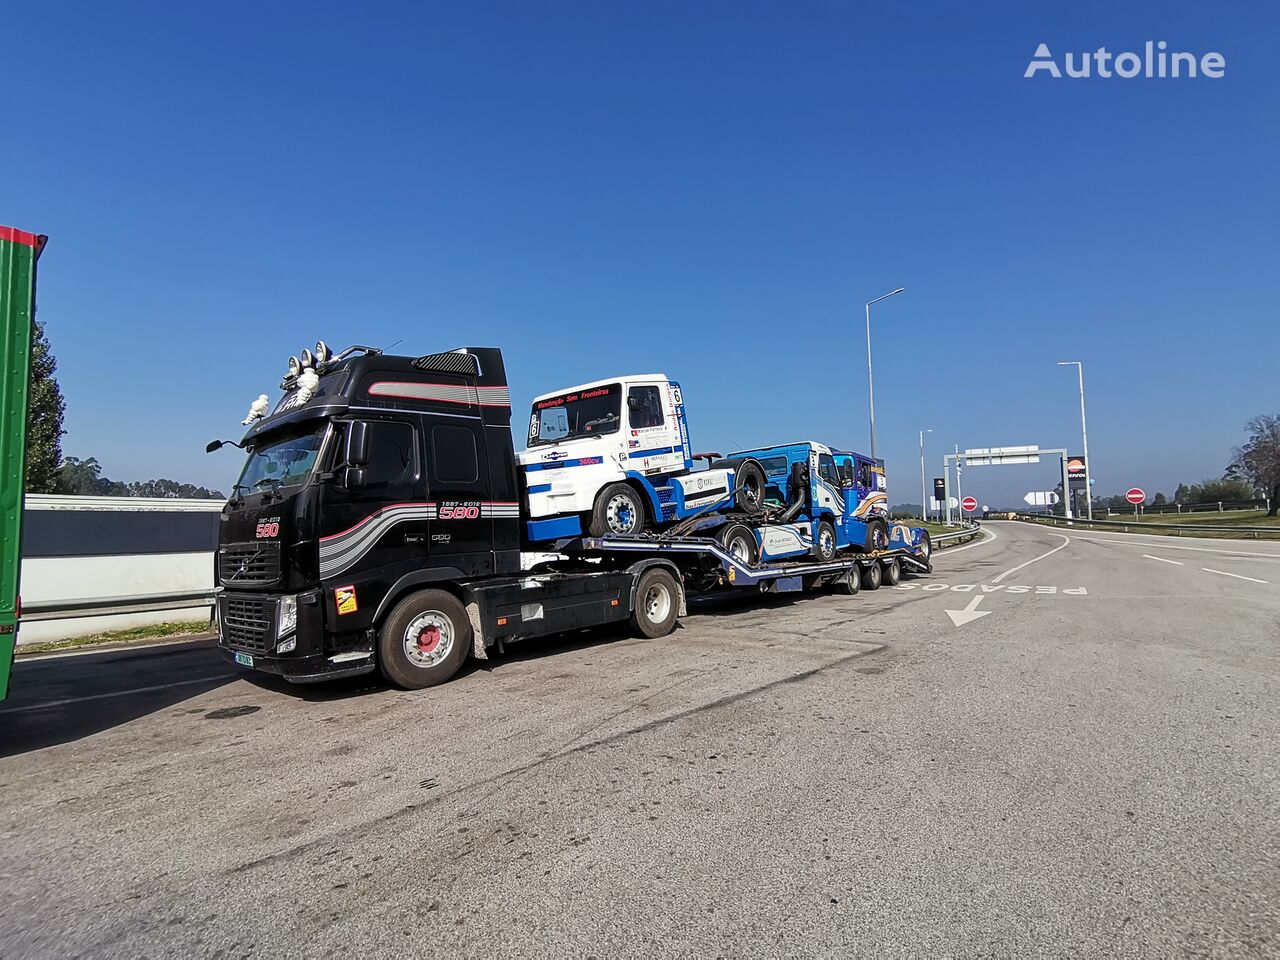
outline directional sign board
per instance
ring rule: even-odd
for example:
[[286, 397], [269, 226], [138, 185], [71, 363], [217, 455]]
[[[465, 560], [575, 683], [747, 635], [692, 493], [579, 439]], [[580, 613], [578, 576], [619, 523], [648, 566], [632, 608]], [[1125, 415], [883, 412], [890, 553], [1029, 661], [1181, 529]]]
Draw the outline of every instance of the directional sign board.
[[1024, 497], [1024, 502], [1031, 506], [1047, 506], [1056, 505], [1059, 501], [1059, 495], [1052, 491], [1033, 491], [1027, 493]]
[[1038, 445], [1017, 446], [986, 448], [970, 448], [965, 450], [962, 456], [966, 466], [997, 465], [1036, 463], [1040, 462]]
[[1136, 505], [1144, 503], [1146, 498], [1145, 492], [1140, 488], [1135, 487], [1128, 490], [1125, 496], [1127, 501], [1132, 504]]
[[976, 499], [970, 496], [963, 499], [960, 506], [967, 512], [972, 512], [976, 510], [978, 506]]

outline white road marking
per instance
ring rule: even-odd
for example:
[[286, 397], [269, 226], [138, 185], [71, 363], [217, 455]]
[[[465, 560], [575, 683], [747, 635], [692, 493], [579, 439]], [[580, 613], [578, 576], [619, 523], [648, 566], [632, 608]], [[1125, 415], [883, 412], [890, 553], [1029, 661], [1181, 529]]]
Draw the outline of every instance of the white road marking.
[[1145, 554], [1142, 557], [1149, 559], [1176, 565], [1183, 565], [1183, 562]]
[[223, 674], [133, 689], [74, 698], [65, 699], [0, 710], [0, 715], [13, 714], [53, 708], [67, 705], [118, 697], [122, 697], [164, 690], [180, 686], [209, 683], [238, 676], [235, 672]]
[[1072, 541], [1069, 536], [1062, 534], [1054, 533], [1053, 535], [1063, 537], [1064, 543], [1041, 555], [1016, 566], [992, 578], [992, 583], [998, 583], [1006, 577], [1023, 568], [1048, 557], [1066, 547]]
[[[1280, 559], [1280, 554], [1271, 554], [1251, 552], [1242, 550], [1221, 550], [1209, 548], [1186, 546], [1162, 542], [1157, 545], [1164, 550], [1178, 550], [1218, 554], [1250, 559]], [[1117, 539], [1086, 536], [1079, 534], [1075, 534], [1076, 539], [1094, 542], [1111, 543], [1137, 547], [1145, 547], [1156, 546], [1156, 543]], [[1159, 537], [1160, 540], [1173, 539], [1168, 537]]]
[[991, 611], [980, 611], [976, 609], [983, 598], [982, 594], [975, 595], [963, 610], [953, 610], [949, 609], [945, 611], [955, 626], [958, 627], [988, 615]]
[[955, 553], [976, 547], [985, 545], [998, 539], [997, 535], [994, 531], [984, 527], [981, 532], [985, 534], [987, 538], [979, 541], [962, 546], [947, 548], [941, 548], [937, 554], [949, 556]]
[[1206, 568], [1201, 568], [1202, 571], [1261, 584], [1267, 584], [1270, 582], [1263, 580], [1232, 573]]

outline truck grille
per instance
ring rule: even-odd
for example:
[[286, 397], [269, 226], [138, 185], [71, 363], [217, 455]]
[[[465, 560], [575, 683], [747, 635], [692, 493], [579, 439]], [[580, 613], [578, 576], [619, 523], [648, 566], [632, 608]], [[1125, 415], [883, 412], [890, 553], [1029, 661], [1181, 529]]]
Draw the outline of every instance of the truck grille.
[[218, 554], [219, 578], [224, 585], [247, 584], [272, 584], [279, 580], [281, 572], [281, 548], [278, 542], [228, 544], [220, 547]]
[[275, 603], [274, 599], [263, 599], [252, 597], [222, 597], [219, 610], [222, 642], [227, 646], [259, 653], [266, 652], [270, 641]]
[[674, 491], [672, 487], [667, 486], [657, 487], [656, 491], [658, 502], [663, 505], [674, 503]]

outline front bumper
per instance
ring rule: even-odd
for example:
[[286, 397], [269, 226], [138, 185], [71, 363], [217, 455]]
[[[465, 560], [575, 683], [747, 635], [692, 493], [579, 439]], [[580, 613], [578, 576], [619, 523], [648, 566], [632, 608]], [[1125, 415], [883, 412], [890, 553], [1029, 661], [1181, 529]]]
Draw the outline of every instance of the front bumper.
[[298, 594], [296, 628], [282, 637], [278, 637], [280, 598], [276, 594], [223, 592], [218, 596], [219, 648], [226, 660], [248, 668], [280, 676], [292, 682], [307, 683], [372, 672], [376, 667], [371, 640], [352, 635], [327, 637], [318, 590]]
[[[251, 669], [279, 676], [292, 683], [310, 683], [366, 674], [374, 672], [375, 666], [372, 651], [357, 659], [354, 655], [336, 660], [321, 654], [300, 657], [296, 656], [253, 655], [230, 648], [219, 641], [220, 652], [227, 661]], [[251, 664], [244, 664], [236, 655], [251, 658]]]

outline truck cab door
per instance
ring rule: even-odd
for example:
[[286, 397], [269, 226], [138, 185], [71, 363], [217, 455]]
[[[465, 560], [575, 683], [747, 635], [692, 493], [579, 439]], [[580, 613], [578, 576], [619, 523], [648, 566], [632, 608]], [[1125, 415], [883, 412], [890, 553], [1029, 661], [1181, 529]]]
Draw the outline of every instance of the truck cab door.
[[685, 470], [685, 456], [674, 404], [668, 402], [668, 384], [662, 381], [628, 383], [625, 400], [626, 446], [621, 463], [623, 469], [636, 471], [647, 476], [657, 476], [677, 473]]
[[849, 455], [842, 455], [835, 458], [837, 474], [840, 482], [840, 489], [843, 502], [843, 514], [845, 519], [853, 518], [859, 502], [859, 495], [856, 487], [855, 468], [854, 458]]
[[366, 461], [347, 467], [343, 465], [345, 443], [351, 424], [341, 424], [333, 460], [334, 476], [322, 492], [322, 505], [317, 521], [320, 579], [342, 577], [355, 581], [393, 577], [392, 568], [413, 566], [427, 553], [428, 518], [417, 435], [414, 424], [403, 420], [370, 420], [362, 421], [367, 441]]

